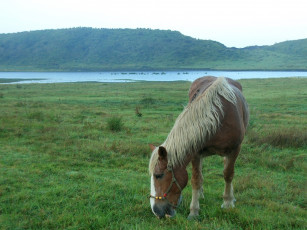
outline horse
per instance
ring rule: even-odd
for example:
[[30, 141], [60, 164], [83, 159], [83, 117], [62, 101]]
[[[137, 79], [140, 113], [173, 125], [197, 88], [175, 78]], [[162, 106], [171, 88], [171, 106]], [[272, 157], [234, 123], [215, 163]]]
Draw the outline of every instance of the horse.
[[222, 208], [233, 208], [236, 200], [234, 196], [232, 182], [234, 175], [234, 168], [248, 124], [249, 116], [249, 112], [247, 103], [242, 93], [242, 87], [240, 83], [229, 78], [221, 77], [206, 76], [196, 79], [192, 84], [189, 91], [189, 100], [188, 104], [176, 120], [174, 125], [163, 144], [159, 146], [150, 145], [152, 152], [149, 164], [149, 170], [151, 177], [150, 205], [153, 213], [159, 218], [176, 216], [176, 209], [180, 204], [182, 197], [182, 190], [186, 187], [188, 180], [187, 166], [191, 161], [192, 167], [192, 199], [190, 205], [190, 210], [189, 219], [196, 218], [199, 214], [199, 198], [203, 196], [203, 192], [202, 159], [207, 156], [218, 155], [224, 157], [224, 169], [223, 171], [225, 183]]

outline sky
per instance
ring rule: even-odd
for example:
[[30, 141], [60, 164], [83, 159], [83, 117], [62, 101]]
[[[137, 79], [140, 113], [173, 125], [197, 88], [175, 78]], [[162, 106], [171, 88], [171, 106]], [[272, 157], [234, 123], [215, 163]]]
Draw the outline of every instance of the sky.
[[301, 0], [0, 0], [0, 33], [11, 33], [36, 30], [81, 27], [106, 28], [146, 28], [178, 31], [185, 35], [199, 39], [219, 41], [228, 47], [235, 47], [239, 48], [256, 45], [271, 45], [283, 41], [307, 38], [307, 0]]

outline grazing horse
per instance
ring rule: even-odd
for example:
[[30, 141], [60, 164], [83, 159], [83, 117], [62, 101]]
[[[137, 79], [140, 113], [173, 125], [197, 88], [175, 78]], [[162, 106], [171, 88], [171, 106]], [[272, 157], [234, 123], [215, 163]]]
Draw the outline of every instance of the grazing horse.
[[151, 145], [152, 155], [149, 164], [149, 169], [151, 176], [151, 185], [150, 202], [153, 213], [159, 218], [166, 217], [173, 217], [181, 200], [181, 193], [187, 184], [188, 180], [188, 174], [186, 168], [189, 163], [192, 162], [192, 200], [190, 206], [190, 210], [189, 219], [199, 215], [199, 198], [203, 195], [202, 182], [203, 184], [202, 171], [202, 158], [211, 155], [219, 155], [224, 157], [224, 172], [225, 187], [222, 208], [227, 208], [234, 207], [235, 198], [233, 194], [232, 180], [234, 175], [234, 166], [247, 128], [249, 116], [248, 106], [242, 94], [242, 86], [237, 82], [231, 79], [222, 77], [219, 78], [208, 76], [197, 79], [193, 82], [189, 91], [189, 102], [181, 114], [177, 118], [173, 127], [163, 144], [158, 147]]

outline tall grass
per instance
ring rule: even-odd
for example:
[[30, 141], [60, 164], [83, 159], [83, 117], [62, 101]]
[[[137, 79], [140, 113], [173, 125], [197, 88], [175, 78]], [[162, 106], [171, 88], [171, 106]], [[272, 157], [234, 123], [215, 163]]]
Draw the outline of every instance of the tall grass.
[[306, 147], [307, 145], [307, 130], [305, 127], [303, 128], [292, 127], [294, 128], [285, 128], [275, 129], [267, 131], [266, 132], [261, 134], [256, 131], [252, 130], [248, 132], [248, 139], [253, 143], [259, 145], [268, 144], [276, 147], [287, 148], [285, 147], [291, 148], [291, 147], [295, 148], [299, 148]]
[[112, 117], [108, 119], [107, 122], [108, 129], [112, 131], [116, 131], [117, 132], [122, 130], [123, 128], [123, 124], [122, 117]]

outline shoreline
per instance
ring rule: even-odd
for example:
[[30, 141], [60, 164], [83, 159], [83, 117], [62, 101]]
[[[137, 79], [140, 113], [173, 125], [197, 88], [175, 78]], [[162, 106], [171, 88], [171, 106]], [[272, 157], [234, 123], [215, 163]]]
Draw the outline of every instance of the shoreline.
[[[78, 81], [70, 82], [72, 81], [62, 82], [23, 82], [26, 81], [35, 81], [49, 80], [47, 79], [26, 79], [14, 78], [10, 79], [6, 78], [0, 78], [0, 85], [13, 84], [74, 84], [79, 83], [77, 84], [92, 83], [110, 84], [127, 83], [152, 83], [173, 82], [189, 82], [189, 80], [183, 80], [163, 81], [142, 80], [125, 79], [125, 81], [92, 81], [86, 80], [82, 81]], [[284, 79], [307, 78], [307, 76], [290, 76], [286, 77], [282, 77], [254, 78], [247, 78], [235, 79], [236, 81], [247, 80], [261, 80], [280, 79]]]
[[124, 73], [133, 72], [165, 72], [165, 71], [169, 72], [178, 71], [182, 72], [187, 71], [217, 71], [238, 72], [307, 72], [307, 69], [221, 69], [199, 68], [163, 68], [143, 69], [139, 69], [135, 68], [137, 69], [112, 69], [90, 70], [92, 69], [84, 70], [60, 70], [56, 69], [46, 70], [35, 69], [31, 70], [1, 70], [0, 68], [0, 73], [26, 72], [27, 73], [35, 72], [36, 73], [82, 73], [91, 72], [95, 73], [104, 72], [126, 72]]

